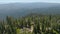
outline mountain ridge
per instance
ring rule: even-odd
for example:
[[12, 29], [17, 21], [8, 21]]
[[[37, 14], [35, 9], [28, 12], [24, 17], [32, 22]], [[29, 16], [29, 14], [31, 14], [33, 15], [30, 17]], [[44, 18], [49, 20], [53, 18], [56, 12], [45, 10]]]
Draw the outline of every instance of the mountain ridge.
[[[3, 16], [1, 17], [9, 15], [12, 16], [22, 16], [26, 15], [30, 13], [40, 13], [44, 14], [47, 13], [45, 14], [49, 13], [53, 13], [54, 15], [54, 12], [58, 14], [58, 13], [60, 13], [60, 12], [59, 12], [60, 10], [60, 9], [59, 6], [60, 8], [60, 3], [11, 3], [7, 4], [0, 4], [0, 17]], [[57, 9], [54, 10], [54, 8], [57, 8]], [[58, 12], [58, 8], [59, 9], [59, 10]], [[53, 8], [53, 9], [52, 10], [52, 8]]]

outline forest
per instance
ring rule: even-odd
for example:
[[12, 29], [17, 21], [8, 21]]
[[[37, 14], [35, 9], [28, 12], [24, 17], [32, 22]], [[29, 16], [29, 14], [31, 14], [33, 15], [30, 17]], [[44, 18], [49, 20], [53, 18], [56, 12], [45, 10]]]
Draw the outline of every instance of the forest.
[[6, 16], [6, 18], [0, 21], [0, 34], [60, 34], [60, 15], [44, 15], [38, 14], [40, 15], [28, 15], [24, 17], [23, 16], [16, 18], [15, 18], [11, 16]]

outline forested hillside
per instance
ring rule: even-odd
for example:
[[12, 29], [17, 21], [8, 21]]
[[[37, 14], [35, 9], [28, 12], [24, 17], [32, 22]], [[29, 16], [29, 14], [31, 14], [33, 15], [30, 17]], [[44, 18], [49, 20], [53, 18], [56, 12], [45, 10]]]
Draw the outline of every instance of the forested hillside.
[[24, 17], [23, 16], [18, 18], [15, 18], [11, 16], [6, 16], [6, 20], [3, 19], [3, 21], [0, 21], [0, 34], [60, 34], [60, 15], [43, 15], [39, 14], [38, 16], [38, 14], [32, 15], [32, 14]]
[[48, 3], [39, 2], [35, 3], [12, 3], [4, 4], [0, 4], [0, 19], [5, 18], [7, 15], [16, 17], [19, 16], [24, 16], [30, 13], [37, 13], [41, 14], [39, 13], [44, 14], [54, 14], [52, 15], [56, 14], [60, 14], [60, 4], [58, 3]]
[[60, 3], [10, 3], [8, 4], [0, 4], [0, 34], [60, 34]]

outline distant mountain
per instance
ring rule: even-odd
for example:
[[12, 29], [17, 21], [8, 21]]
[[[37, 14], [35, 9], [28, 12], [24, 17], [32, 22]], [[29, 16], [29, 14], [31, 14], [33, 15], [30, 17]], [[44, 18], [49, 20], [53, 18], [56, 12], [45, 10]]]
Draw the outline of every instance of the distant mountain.
[[58, 3], [11, 3], [9, 4], [0, 4], [0, 17], [2, 18], [8, 15], [11, 16], [17, 16], [15, 17], [20, 16], [24, 16], [29, 14], [30, 13], [35, 13], [48, 14], [60, 14], [60, 4]]

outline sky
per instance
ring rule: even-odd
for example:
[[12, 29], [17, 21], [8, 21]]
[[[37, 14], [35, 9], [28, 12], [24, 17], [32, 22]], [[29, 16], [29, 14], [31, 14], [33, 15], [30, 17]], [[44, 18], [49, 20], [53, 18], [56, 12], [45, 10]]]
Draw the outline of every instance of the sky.
[[54, 3], [60, 3], [60, 0], [0, 0], [0, 4], [9, 3], [13, 3], [18, 2], [25, 3], [36, 2], [43, 2]]

